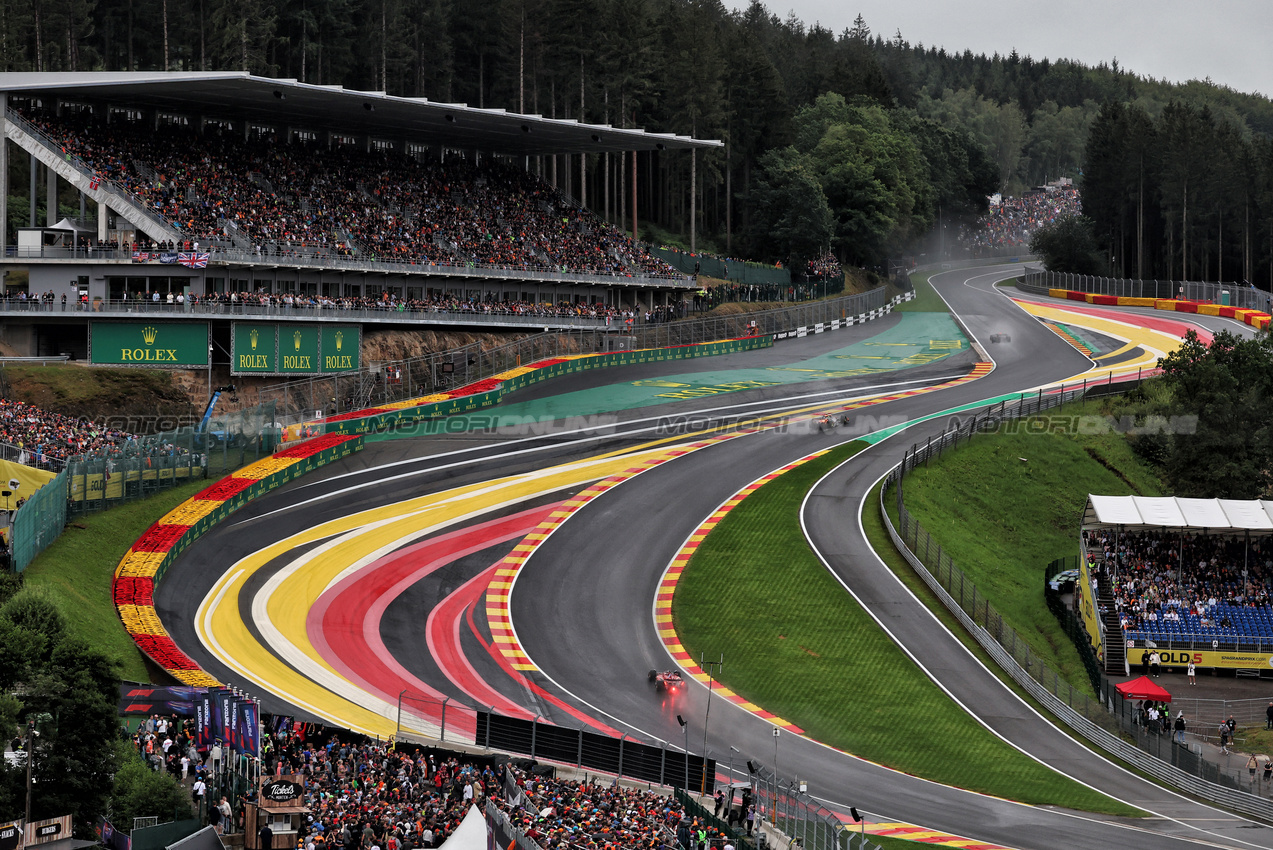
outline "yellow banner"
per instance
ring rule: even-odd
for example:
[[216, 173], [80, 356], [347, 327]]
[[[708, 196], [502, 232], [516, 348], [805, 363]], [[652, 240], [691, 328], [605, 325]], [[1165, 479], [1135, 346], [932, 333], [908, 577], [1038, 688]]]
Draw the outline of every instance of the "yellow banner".
[[70, 476], [70, 498], [74, 501], [109, 499], [119, 499], [123, 497], [125, 482], [136, 482], [140, 479], [147, 482], [170, 481], [174, 478], [181, 479], [188, 478], [190, 471], [188, 467], [183, 466], [175, 469], [151, 469], [140, 472], [136, 470], [110, 473], [109, 478], [100, 473]]
[[1094, 649], [1098, 660], [1103, 664], [1105, 657], [1104, 643], [1101, 637], [1096, 601], [1093, 592], [1091, 582], [1091, 571], [1086, 557], [1080, 557], [1080, 573], [1075, 592], [1079, 601], [1082, 622], [1089, 638], [1089, 642]]
[[[53, 473], [5, 460], [0, 460], [0, 483], [4, 483], [4, 489], [11, 489], [7, 483], [16, 479], [19, 485], [11, 499], [15, 508], [17, 500], [28, 498], [41, 487], [55, 477]], [[8, 506], [0, 505], [2, 509]]]
[[[1273, 652], [1257, 653], [1229, 652], [1218, 649], [1214, 650], [1163, 649], [1158, 648], [1162, 666], [1186, 667], [1191, 659], [1197, 667], [1255, 669], [1273, 669]], [[1134, 674], [1139, 670], [1143, 643], [1139, 640], [1136, 649], [1129, 649], [1129, 660]]]

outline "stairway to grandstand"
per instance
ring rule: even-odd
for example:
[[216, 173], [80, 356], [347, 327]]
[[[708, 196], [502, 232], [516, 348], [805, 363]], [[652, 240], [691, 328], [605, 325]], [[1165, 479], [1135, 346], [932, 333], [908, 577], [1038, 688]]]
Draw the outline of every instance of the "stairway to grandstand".
[[1107, 675], [1126, 675], [1126, 649], [1119, 618], [1115, 609], [1115, 600], [1109, 580], [1099, 580], [1098, 610], [1103, 611], [1102, 618], [1105, 637], [1105, 671]]
[[107, 204], [109, 208], [152, 239], [161, 242], [184, 240], [185, 236], [166, 219], [130, 193], [102, 178], [91, 170], [79, 159], [63, 153], [63, 146], [55, 142], [36, 126], [14, 110], [6, 109], [5, 136], [20, 148], [33, 156], [80, 192], [98, 202]]

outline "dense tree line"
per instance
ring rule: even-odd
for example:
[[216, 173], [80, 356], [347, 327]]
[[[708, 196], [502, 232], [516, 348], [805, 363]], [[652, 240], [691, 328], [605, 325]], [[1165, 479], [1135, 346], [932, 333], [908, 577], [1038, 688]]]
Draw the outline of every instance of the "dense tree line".
[[[34, 744], [22, 744], [32, 755], [31, 818], [37, 820], [70, 814], [78, 837], [92, 837], [96, 817], [104, 815], [118, 816], [124, 829], [130, 828], [133, 815], [180, 816], [189, 811], [188, 796], [168, 775], [155, 774], [144, 764], [132, 746], [120, 740], [118, 710], [119, 678], [116, 663], [69, 632], [66, 619], [50, 596], [40, 588], [24, 586], [21, 574], [0, 573], [0, 731], [6, 742], [25, 738]], [[26, 771], [24, 755], [16, 763], [0, 762], [0, 822], [23, 817], [26, 804]]]
[[[717, 0], [116, 0], [0, 0], [0, 67], [4, 70], [242, 70], [346, 87], [722, 139], [727, 147], [697, 157], [695, 205], [690, 203], [691, 164], [684, 154], [640, 156], [639, 215], [676, 233], [687, 230], [691, 205], [697, 210], [697, 231], [720, 249], [778, 259], [794, 248], [788, 240], [768, 240], [753, 220], [758, 198], [794, 176], [790, 146], [807, 159], [814, 152], [796, 119], [826, 94], [839, 95], [853, 112], [849, 125], [859, 135], [907, 135], [919, 154], [910, 175], [927, 173], [928, 187], [902, 178], [903, 194], [919, 189], [914, 198], [865, 199], [890, 209], [865, 211], [838, 208], [828, 174], [817, 177], [834, 221], [829, 242], [842, 248], [844, 260], [875, 261], [937, 218], [969, 213], [979, 203], [972, 193], [1001, 188], [1014, 194], [1052, 178], [1081, 176], [1088, 130], [1104, 103], [1132, 103], [1156, 122], [1173, 101], [1188, 109], [1210, 108], [1212, 120], [1234, 127], [1243, 139], [1273, 134], [1273, 102], [1203, 82], [1174, 85], [1143, 79], [1113, 63], [1092, 68], [1069, 61], [1035, 60], [1011, 50], [992, 56], [958, 53], [874, 34], [862, 18], [841, 32], [774, 14], [759, 1], [736, 13]], [[590, 155], [583, 180], [576, 164], [555, 174], [561, 186], [619, 224], [627, 214], [626, 160]], [[854, 217], [898, 225], [888, 236], [849, 249]], [[928, 142], [934, 124], [953, 133]], [[805, 160], [799, 180], [815, 180]], [[993, 186], [981, 165], [993, 163]]]
[[1273, 287], [1273, 141], [1223, 111], [1173, 100], [1155, 116], [1139, 103], [1105, 103], [1094, 122], [1087, 143], [1083, 204], [1115, 275], [1136, 277], [1190, 280], [1260, 281], [1266, 288]]
[[1180, 497], [1251, 499], [1273, 497], [1273, 337], [1263, 334], [1247, 340], [1223, 330], [1207, 345], [1191, 330], [1181, 346], [1162, 360], [1162, 376], [1149, 381], [1115, 403], [1114, 415], [1133, 418], [1130, 436], [1134, 450], [1160, 467], [1171, 493]]

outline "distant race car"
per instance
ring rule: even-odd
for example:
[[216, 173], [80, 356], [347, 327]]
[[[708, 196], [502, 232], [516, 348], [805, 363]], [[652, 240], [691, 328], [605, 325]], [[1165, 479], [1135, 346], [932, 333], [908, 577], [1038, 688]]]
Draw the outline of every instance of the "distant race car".
[[684, 683], [682, 675], [679, 671], [662, 671], [650, 670], [648, 674], [649, 681], [654, 682], [658, 690], [675, 690], [682, 687]]
[[839, 416], [830, 413], [820, 415], [817, 419], [817, 425], [819, 432], [832, 431], [842, 424], [848, 424], [849, 415]]

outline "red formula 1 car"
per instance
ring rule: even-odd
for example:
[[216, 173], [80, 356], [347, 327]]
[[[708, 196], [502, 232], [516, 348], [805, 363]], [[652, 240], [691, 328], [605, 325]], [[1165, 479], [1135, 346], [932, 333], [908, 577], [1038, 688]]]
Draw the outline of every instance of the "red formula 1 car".
[[665, 690], [670, 691], [679, 689], [685, 684], [680, 671], [662, 671], [650, 670], [648, 674], [648, 679], [655, 684], [657, 689], [661, 691]]

